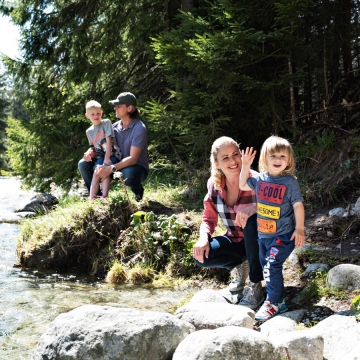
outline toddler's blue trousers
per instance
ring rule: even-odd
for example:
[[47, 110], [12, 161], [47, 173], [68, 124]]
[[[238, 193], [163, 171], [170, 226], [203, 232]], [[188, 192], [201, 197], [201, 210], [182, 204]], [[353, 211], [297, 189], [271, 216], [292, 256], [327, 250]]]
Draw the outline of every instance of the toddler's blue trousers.
[[259, 256], [265, 279], [267, 286], [267, 300], [277, 303], [283, 299], [284, 295], [284, 285], [282, 269], [284, 263], [295, 247], [295, 240], [290, 240], [291, 237], [295, 229], [287, 234], [279, 235], [273, 238], [258, 238], [259, 248]]

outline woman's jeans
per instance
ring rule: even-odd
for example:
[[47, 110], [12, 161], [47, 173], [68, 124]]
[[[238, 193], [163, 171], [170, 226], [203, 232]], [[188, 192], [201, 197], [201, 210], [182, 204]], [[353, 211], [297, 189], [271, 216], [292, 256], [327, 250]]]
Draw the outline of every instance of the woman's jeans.
[[204, 263], [201, 263], [195, 259], [196, 264], [201, 267], [208, 268], [212, 268], [216, 267], [231, 270], [242, 263], [244, 259], [248, 259], [250, 270], [249, 276], [251, 281], [255, 283], [263, 280], [263, 273], [259, 258], [259, 249], [257, 228], [256, 213], [249, 218], [243, 231], [244, 233], [244, 240], [240, 242], [232, 242], [227, 236], [219, 236], [209, 239], [210, 249], [208, 258], [204, 258]]
[[[123, 178], [125, 181], [125, 185], [130, 187], [134, 194], [136, 195], [138, 194], [142, 196], [144, 190], [142, 184], [146, 180], [148, 173], [145, 168], [140, 165], [136, 164], [119, 170], [122, 174]], [[78, 166], [81, 175], [89, 192], [90, 192], [90, 188], [94, 171], [93, 169], [95, 165], [96, 158], [89, 162], [87, 162], [83, 159], [79, 161]], [[101, 195], [100, 187], [97, 195]]]

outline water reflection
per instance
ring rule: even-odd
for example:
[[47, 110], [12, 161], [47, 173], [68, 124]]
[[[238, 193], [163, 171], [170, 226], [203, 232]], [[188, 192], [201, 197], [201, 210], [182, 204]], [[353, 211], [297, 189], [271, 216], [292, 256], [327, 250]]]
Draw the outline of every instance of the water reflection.
[[[20, 234], [19, 226], [15, 224], [0, 223], [0, 359], [12, 360], [31, 359], [36, 345], [42, 333], [46, 330], [53, 319], [60, 314], [85, 304], [93, 304], [163, 311], [175, 304], [188, 295], [194, 289], [156, 289], [127, 285], [114, 287], [93, 276], [86, 276], [72, 272], [56, 273], [52, 271], [37, 271], [33, 269], [26, 269], [14, 268], [13, 265], [16, 261], [15, 253], [17, 240]], [[1, 177], [0, 182], [0, 188], [5, 189], [3, 180], [12, 181], [16, 180]], [[6, 206], [11, 208], [10, 201], [6, 201]], [[2, 205], [0, 200], [0, 210]]]

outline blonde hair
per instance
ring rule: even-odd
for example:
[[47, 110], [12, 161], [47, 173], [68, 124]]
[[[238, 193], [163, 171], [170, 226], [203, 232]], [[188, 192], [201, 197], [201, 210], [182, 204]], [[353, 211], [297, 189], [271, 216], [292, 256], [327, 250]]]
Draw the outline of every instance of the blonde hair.
[[220, 148], [224, 146], [225, 145], [235, 145], [239, 150], [239, 145], [236, 141], [229, 137], [224, 136], [215, 140], [213, 144], [212, 145], [210, 158], [211, 166], [211, 178], [215, 189], [222, 192], [221, 185], [223, 174], [222, 170], [216, 167], [215, 162], [218, 162], [218, 155]]
[[90, 100], [92, 101], [87, 102], [85, 108], [86, 106], [86, 111], [87, 111], [93, 108], [101, 108], [101, 104], [94, 100]]
[[289, 159], [289, 163], [287, 167], [282, 171], [281, 175], [295, 175], [295, 162], [294, 153], [291, 144], [287, 140], [277, 136], [272, 136], [267, 139], [262, 146], [260, 154], [259, 165], [259, 171], [262, 173], [268, 173], [267, 164], [267, 154], [273, 155], [274, 154], [282, 151], [286, 151], [288, 155]]

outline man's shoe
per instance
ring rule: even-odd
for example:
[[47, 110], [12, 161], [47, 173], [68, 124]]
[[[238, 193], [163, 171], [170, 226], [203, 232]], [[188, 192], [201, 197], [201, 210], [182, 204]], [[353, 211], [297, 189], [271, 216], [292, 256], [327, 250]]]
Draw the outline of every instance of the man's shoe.
[[140, 192], [140, 193], [135, 194], [135, 200], [138, 202], [142, 200], [144, 191], [144, 190], [143, 186]]
[[278, 304], [276, 303], [272, 303], [268, 300], [266, 300], [258, 311], [255, 316], [255, 320], [260, 321], [264, 321], [269, 319], [273, 317], [279, 313]]
[[249, 265], [248, 260], [245, 260], [239, 265], [235, 267], [232, 271], [233, 279], [230, 283], [228, 287], [229, 292], [230, 291], [235, 292], [243, 290], [245, 286], [246, 280], [249, 274]]
[[245, 287], [244, 292], [243, 298], [241, 300], [238, 305], [240, 305], [248, 307], [254, 310], [264, 301], [264, 296], [261, 281], [254, 283], [250, 281], [247, 287]]

